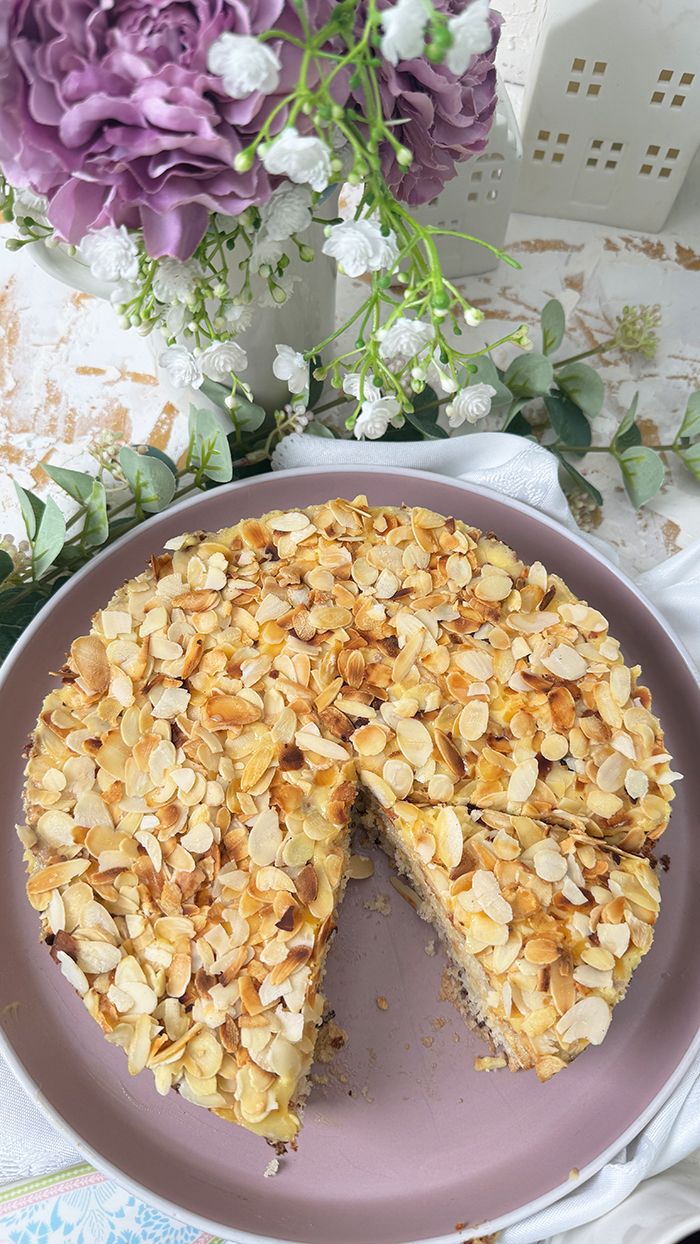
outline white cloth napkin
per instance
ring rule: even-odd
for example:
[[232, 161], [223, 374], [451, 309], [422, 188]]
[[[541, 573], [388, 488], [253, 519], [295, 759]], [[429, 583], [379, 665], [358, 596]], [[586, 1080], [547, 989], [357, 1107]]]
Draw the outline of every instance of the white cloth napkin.
[[[421, 469], [483, 485], [531, 505], [571, 530], [578, 531], [558, 482], [557, 464], [551, 454], [534, 443], [504, 433], [474, 433], [444, 441], [387, 443], [338, 441], [302, 435], [288, 436], [274, 452], [273, 469], [315, 466], [387, 466]], [[663, 1107], [632, 1142], [593, 1177], [549, 1207], [502, 1231], [498, 1244], [595, 1244], [623, 1238], [624, 1211], [614, 1209], [645, 1179], [668, 1169], [700, 1146], [700, 1060], [698, 1056]], [[0, 1056], [0, 1186], [66, 1168], [85, 1158], [37, 1109]], [[700, 670], [700, 629], [695, 622], [700, 591], [700, 540], [639, 579], [640, 586], [674, 627]], [[618, 1216], [613, 1233], [589, 1235], [578, 1228], [611, 1211]], [[597, 548], [616, 560], [612, 547], [595, 537], [588, 537]], [[603, 1228], [604, 1218], [594, 1228]]]

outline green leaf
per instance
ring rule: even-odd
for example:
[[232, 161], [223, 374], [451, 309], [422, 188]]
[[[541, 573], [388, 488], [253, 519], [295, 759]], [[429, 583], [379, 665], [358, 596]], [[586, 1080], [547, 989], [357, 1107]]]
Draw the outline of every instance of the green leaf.
[[75, 501], [82, 505], [86, 504], [91, 495], [94, 477], [85, 473], [42, 463], [42, 467], [52, 480], [56, 483]]
[[6, 550], [0, 550], [0, 583], [3, 583], [14, 570], [14, 563], [12, 558]]
[[13, 480], [13, 484], [19, 501], [22, 515], [30, 542], [34, 539], [39, 524], [44, 513], [44, 503], [37, 497], [23, 488]]
[[[11, 588], [2, 594], [2, 610], [0, 614], [0, 663], [4, 660], [19, 637], [46, 602], [50, 593], [47, 589], [40, 588], [25, 595], [26, 587]], [[23, 597], [15, 606], [14, 601], [19, 596]]]
[[551, 425], [558, 437], [568, 445], [587, 446], [591, 444], [591, 430], [589, 422], [579, 407], [565, 396], [552, 393], [544, 397], [544, 403], [549, 416]]
[[313, 408], [321, 398], [324, 386], [324, 382], [314, 378], [313, 373], [314, 369], [321, 367], [322, 363], [320, 355], [315, 355], [309, 361], [308, 405], [309, 410]]
[[683, 450], [679, 455], [683, 462], [700, 483], [700, 442]]
[[[513, 424], [519, 418], [526, 422], [520, 414], [521, 409], [528, 404], [532, 399], [528, 396], [515, 396], [512, 401], [508, 411], [505, 423], [501, 431], [510, 431]], [[532, 431], [530, 425], [528, 425], [530, 431]]]
[[198, 410], [191, 406], [189, 417], [190, 449], [188, 460], [188, 469], [196, 473], [200, 472], [209, 479], [219, 483], [230, 482], [233, 470], [231, 455], [226, 435], [215, 413], [208, 409]]
[[33, 545], [33, 567], [34, 577], [38, 579], [48, 571], [64, 544], [66, 527], [64, 517], [54, 498], [48, 497]]
[[520, 412], [516, 412], [509, 424], [507, 429], [510, 434], [517, 435], [523, 437], [533, 437], [533, 430], [531, 426]]
[[439, 413], [439, 409], [437, 396], [432, 388], [426, 385], [421, 393], [413, 396], [413, 411], [404, 410], [405, 420], [418, 430], [425, 439], [447, 439], [449, 434], [436, 423]]
[[172, 473], [165, 464], [157, 458], [147, 455], [140, 455], [131, 446], [123, 446], [119, 453], [120, 465], [133, 491], [137, 504], [147, 512], [156, 513], [166, 508], [175, 493], [176, 481]]
[[513, 398], [510, 391], [501, 381], [498, 370], [492, 360], [486, 355], [482, 355], [473, 360], [475, 372], [466, 376], [468, 384], [487, 384], [496, 390], [496, 395], [492, 399], [492, 406], [496, 407], [509, 404]]
[[266, 412], [262, 407], [248, 400], [243, 393], [237, 392], [235, 396], [236, 407], [233, 413], [227, 412], [241, 430], [250, 433], [258, 429], [265, 422]]
[[691, 437], [700, 433], [700, 391], [696, 391], [690, 395], [683, 421], [680, 428], [676, 439], [683, 437]]
[[552, 354], [558, 349], [562, 342], [565, 330], [565, 314], [561, 303], [555, 299], [551, 299], [544, 307], [541, 314], [542, 340], [542, 351], [544, 355]]
[[641, 443], [641, 433], [635, 422], [635, 417], [640, 393], [636, 392], [630, 406], [619, 425], [611, 443], [612, 447], [624, 450]]
[[657, 453], [649, 447], [634, 446], [625, 450], [619, 459], [620, 466], [628, 495], [634, 507], [639, 508], [656, 495], [664, 479], [664, 467]]
[[531, 353], [517, 356], [510, 364], [503, 377], [503, 382], [514, 394], [525, 395], [532, 397], [542, 395], [548, 391], [552, 382], [554, 373], [552, 364], [543, 354]]
[[228, 409], [225, 405], [225, 399], [231, 396], [231, 388], [205, 377], [200, 388], [200, 392], [206, 396], [228, 414]]
[[562, 367], [555, 373], [554, 382], [591, 419], [597, 418], [603, 408], [605, 397], [605, 385], [596, 371], [586, 363], [569, 363], [568, 367]]
[[336, 439], [335, 433], [329, 428], [317, 421], [311, 420], [304, 429], [304, 434], [324, 438]]
[[100, 481], [95, 478], [88, 502], [80, 542], [84, 548], [98, 546], [104, 543], [109, 534], [109, 526], [106, 507], [106, 496], [104, 487]]
[[562, 466], [581, 490], [591, 496], [598, 506], [602, 506], [603, 500], [601, 493], [558, 451], [554, 451]]
[[150, 445], [144, 446], [146, 456], [151, 456], [157, 458], [167, 466], [173, 474], [177, 474], [177, 464], [165, 452], [154, 446]]

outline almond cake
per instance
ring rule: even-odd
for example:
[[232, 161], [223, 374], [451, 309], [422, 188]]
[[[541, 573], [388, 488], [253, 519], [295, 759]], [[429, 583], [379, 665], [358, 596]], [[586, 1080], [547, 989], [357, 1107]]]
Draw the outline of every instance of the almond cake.
[[74, 641], [58, 689], [48, 694], [31, 740], [25, 791], [26, 825], [19, 828], [29, 872], [27, 892], [54, 958], [110, 1041], [126, 1049], [131, 1074], [150, 1068], [159, 1094], [175, 1088], [183, 1097], [280, 1145], [295, 1139], [325, 1002], [321, 990], [325, 959], [348, 872], [352, 808], [404, 872], [449, 953], [453, 1002], [515, 1069], [533, 1067], [544, 1081], [606, 1035], [612, 1012], [652, 939], [660, 888], [648, 857], [667, 824], [674, 777], [638, 666], [628, 668], [604, 618], [538, 562], [528, 565], [496, 537], [422, 508], [373, 507], [362, 496], [178, 537], [94, 617], [91, 633]]

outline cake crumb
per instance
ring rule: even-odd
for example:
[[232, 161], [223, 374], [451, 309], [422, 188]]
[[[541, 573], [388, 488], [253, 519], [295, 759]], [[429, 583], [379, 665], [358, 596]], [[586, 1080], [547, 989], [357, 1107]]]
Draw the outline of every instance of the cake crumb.
[[422, 1037], [421, 1042], [426, 1048], [430, 1048], [433, 1043], [433, 1037]]
[[405, 1049], [408, 1050], [410, 1049], [410, 1043], [406, 1043], [405, 1045]]
[[278, 1159], [276, 1158], [271, 1160], [263, 1173], [263, 1177], [268, 1178], [272, 1177], [277, 1174], [280, 1164]]
[[458, 1043], [460, 1039], [459, 1034], [455, 1032], [454, 1034], [453, 1032], [453, 1042]]
[[369, 1095], [368, 1085], [364, 1085], [361, 1091], [362, 1095], [369, 1104], [373, 1103], [374, 1098]]
[[328, 1084], [328, 1075], [319, 1075], [314, 1073], [310, 1075], [311, 1082], [315, 1084], [326, 1085]]
[[580, 1173], [578, 1168], [572, 1168], [569, 1173], [568, 1179], [573, 1182], [578, 1180]]
[[380, 996], [376, 998], [376, 1003], [380, 1010], [388, 1010], [388, 1003], [386, 997]]
[[436, 952], [435, 941], [431, 939], [425, 947], [425, 953], [431, 957], [435, 956]]
[[448, 1021], [443, 1017], [437, 1017], [430, 1021], [432, 1027], [436, 1030], [441, 1029]]
[[504, 1067], [508, 1064], [505, 1055], [501, 1055], [495, 1056], [485, 1056], [483, 1057], [475, 1056], [474, 1061], [474, 1066], [476, 1071], [493, 1071]]
[[364, 908], [378, 913], [387, 916], [391, 915], [391, 904], [389, 895], [377, 893], [373, 900], [366, 900], [364, 903]]
[[336, 1054], [343, 1049], [348, 1039], [348, 1033], [341, 1028], [332, 1019], [328, 1019], [320, 1028], [317, 1039], [314, 1054], [314, 1061], [326, 1064], [332, 1061]]

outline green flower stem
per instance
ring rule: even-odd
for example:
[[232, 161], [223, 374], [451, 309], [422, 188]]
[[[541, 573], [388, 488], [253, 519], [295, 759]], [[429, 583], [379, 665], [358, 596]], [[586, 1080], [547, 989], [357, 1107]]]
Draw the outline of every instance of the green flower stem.
[[577, 354], [566, 359], [551, 362], [555, 370], [575, 362], [577, 362], [600, 353], [616, 348], [618, 345], [617, 339], [612, 339], [588, 350]]

